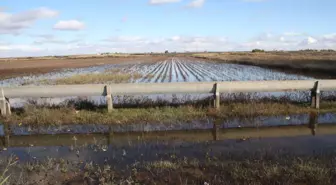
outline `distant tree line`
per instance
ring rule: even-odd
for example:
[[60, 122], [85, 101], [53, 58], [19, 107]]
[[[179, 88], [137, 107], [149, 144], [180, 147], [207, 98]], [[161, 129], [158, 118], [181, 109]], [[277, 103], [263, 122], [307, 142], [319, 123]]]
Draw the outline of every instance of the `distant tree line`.
[[[298, 51], [303, 52], [335, 52], [335, 50], [331, 49], [323, 49], [319, 50], [315, 49], [306, 49], [302, 50], [298, 50]], [[261, 49], [254, 49], [253, 48], [252, 53], [265, 52], [265, 50]], [[273, 51], [278, 51], [283, 52], [280, 50], [275, 50]]]
[[254, 49], [253, 48], [252, 53], [265, 52], [264, 50], [260, 49]]
[[306, 50], [301, 50], [299, 51], [312, 52], [335, 52], [335, 50], [329, 49], [323, 49], [319, 50], [315, 49], [304, 49]]

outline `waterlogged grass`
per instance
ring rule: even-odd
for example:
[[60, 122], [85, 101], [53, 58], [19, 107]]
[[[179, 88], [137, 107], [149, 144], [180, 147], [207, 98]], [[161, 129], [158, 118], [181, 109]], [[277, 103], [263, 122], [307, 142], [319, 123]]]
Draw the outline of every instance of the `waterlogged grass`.
[[68, 78], [58, 79], [54, 82], [56, 85], [67, 84], [65, 85], [77, 84], [81, 84], [100, 83], [104, 83], [108, 82], [113, 83], [124, 83], [128, 82], [133, 79], [138, 79], [142, 77], [142, 75], [140, 74], [116, 73], [100, 73], [96, 74], [91, 74], [79, 75], [73, 76]]
[[[334, 159], [330, 156], [325, 156], [324, 155], [311, 157], [305, 156], [301, 157], [295, 156], [283, 156], [273, 160], [268, 160], [254, 159], [247, 156], [245, 160], [239, 160], [231, 158], [224, 159], [215, 157], [208, 157], [205, 161], [194, 158], [175, 158], [164, 161], [138, 162], [129, 166], [128, 170], [124, 171], [115, 167], [111, 164], [99, 165], [89, 162], [84, 164], [62, 160], [49, 159], [45, 161], [30, 162], [26, 164], [16, 164], [16, 170], [12, 170], [14, 177], [9, 179], [8, 183], [15, 184], [33, 184], [40, 185], [48, 183], [53, 184], [129, 184], [179, 184], [183, 185], [194, 184], [240, 184], [263, 185], [276, 184], [291, 185], [295, 184], [316, 185], [332, 185], [335, 181], [336, 172], [334, 169]], [[272, 156], [277, 154], [267, 154]], [[79, 167], [84, 165], [84, 168]]]
[[10, 184], [8, 182], [10, 179], [11, 175], [9, 174], [9, 170], [12, 166], [16, 164], [17, 161], [14, 160], [13, 157], [10, 157], [7, 162], [7, 163], [4, 167], [0, 172], [0, 185]]
[[[247, 184], [258, 185], [281, 184], [285, 184], [289, 185], [296, 184], [319, 185], [334, 184], [335, 176], [335, 171], [331, 164], [326, 163], [332, 159], [323, 160], [306, 157], [302, 158], [296, 157], [292, 157], [289, 159], [278, 159], [278, 161], [256, 160], [250, 160], [248, 159], [240, 161], [232, 160], [220, 160], [215, 157], [212, 158], [208, 158], [206, 162], [201, 162], [196, 159], [191, 160], [186, 158], [182, 160], [171, 162], [169, 166], [163, 165], [159, 166], [155, 165], [146, 165], [145, 170], [140, 170], [142, 178], [137, 175], [133, 176], [141, 183], [147, 184], [154, 180], [157, 183], [163, 183], [172, 184], [178, 182], [181, 184]], [[162, 160], [157, 162], [152, 162], [152, 164], [161, 164]], [[174, 166], [174, 168], [169, 167]], [[144, 176], [148, 178], [143, 178]]]
[[[0, 122], [11, 123], [17, 123], [33, 125], [46, 125], [79, 124], [120, 124], [143, 123], [165, 123], [188, 122], [196, 120], [204, 120], [211, 118], [229, 119], [235, 117], [271, 116], [276, 115], [286, 115], [304, 113], [309, 113], [316, 110], [308, 107], [307, 105], [302, 105], [286, 103], [263, 103], [259, 102], [246, 104], [247, 103], [236, 103], [224, 104], [218, 110], [212, 108], [200, 106], [193, 106], [187, 105], [175, 107], [168, 106], [147, 108], [127, 108], [115, 109], [111, 112], [108, 112], [105, 107], [95, 107], [86, 101], [87, 104], [82, 104], [75, 106], [70, 106], [48, 107], [33, 105], [27, 105], [22, 109], [18, 109], [14, 110], [11, 116], [0, 118]], [[319, 112], [336, 112], [336, 104], [327, 103], [325, 106], [323, 103]]]
[[122, 73], [118, 71], [113, 70], [112, 74], [111, 71], [103, 73], [83, 74], [72, 76], [70, 77], [57, 79], [53, 81], [47, 80], [43, 80], [39, 82], [45, 85], [64, 85], [83, 84], [87, 84], [108, 83], [125, 83], [142, 78], [143, 76], [142, 74], [138, 73], [131, 73], [133, 74], [126, 73]]

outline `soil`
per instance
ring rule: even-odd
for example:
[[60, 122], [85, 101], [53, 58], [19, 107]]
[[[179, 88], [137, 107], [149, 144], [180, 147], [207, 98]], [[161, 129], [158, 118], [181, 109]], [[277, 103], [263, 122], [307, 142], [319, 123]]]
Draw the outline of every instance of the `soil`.
[[13, 77], [29, 75], [34, 74], [42, 74], [50, 72], [57, 71], [68, 68], [75, 68], [95, 66], [103, 65], [108, 64], [121, 64], [125, 62], [132, 62], [136, 63], [141, 61], [142, 62], [150, 63], [160, 61], [167, 57], [161, 56], [131, 56], [129, 57], [111, 57], [89, 58], [84, 58], [74, 59], [76, 58], [68, 59], [41, 59], [19, 60], [0, 60], [0, 79], [12, 78]]
[[318, 52], [314, 51], [310, 52], [300, 51], [294, 51], [290, 52], [266, 52], [262, 53], [240, 52], [213, 53], [208, 53], [192, 55], [200, 59], [215, 61], [222, 63], [232, 63], [246, 65], [257, 66], [271, 69], [292, 74], [301, 74], [311, 76], [317, 78], [332, 79], [336, 77], [335, 69], [336, 59], [336, 52]]

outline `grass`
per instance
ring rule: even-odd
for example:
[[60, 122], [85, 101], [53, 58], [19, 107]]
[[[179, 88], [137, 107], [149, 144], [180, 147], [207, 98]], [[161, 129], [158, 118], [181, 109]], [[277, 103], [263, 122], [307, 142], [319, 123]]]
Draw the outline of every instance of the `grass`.
[[291, 73], [298, 74], [304, 74], [318, 78], [336, 78], [335, 68], [336, 56], [336, 52], [322, 51], [317, 52], [315, 51], [272, 51], [270, 52], [236, 52], [214, 53], [201, 53], [190, 55], [197, 58], [198, 58], [227, 63], [234, 63], [248, 65], [252, 65], [274, 69]]
[[156, 161], [152, 162], [145, 166], [149, 169], [153, 168], [162, 169], [177, 169], [179, 167], [176, 163], [166, 160], [159, 160], [161, 161]]
[[[136, 102], [134, 108], [118, 108], [109, 113], [105, 105], [97, 106], [94, 103], [87, 100], [71, 100], [61, 105], [55, 106], [38, 105], [33, 102], [24, 106], [23, 108], [13, 109], [11, 116], [4, 117], [0, 118], [0, 121], [6, 123], [18, 123], [30, 125], [51, 125], [74, 124], [119, 124], [142, 123], [165, 123], [188, 122], [199, 120], [205, 120], [209, 118], [229, 119], [235, 117], [247, 117], [264, 116], [285, 115], [305, 113], [313, 112], [318, 110], [310, 108], [308, 104], [304, 103], [290, 103], [266, 101], [253, 101], [248, 103], [244, 102], [233, 102], [223, 101], [219, 110], [208, 107], [209, 99], [192, 104], [187, 103], [183, 104], [175, 104], [171, 105], [167, 102], [162, 101], [161, 104], [155, 104], [152, 102]], [[321, 109], [317, 112], [336, 112], [336, 106], [335, 102], [321, 102]], [[125, 106], [121, 104], [120, 107]]]
[[71, 77], [58, 79], [54, 81], [42, 81], [40, 82], [44, 84], [61, 85], [84, 84], [101, 83], [107, 83], [105, 82], [114, 83], [124, 83], [128, 82], [132, 80], [136, 80], [142, 77], [142, 75], [138, 73], [131, 74], [127, 73], [114, 72], [112, 73], [104, 73], [90, 74], [86, 74], [76, 75]]
[[3, 170], [3, 171], [0, 176], [0, 185], [4, 185], [9, 183], [8, 182], [10, 179], [11, 175], [7, 175], [8, 172], [11, 167], [16, 164], [17, 160], [16, 162], [13, 157], [10, 157], [8, 160], [7, 164], [6, 165]]
[[[317, 185], [333, 185], [336, 179], [336, 172], [334, 168], [335, 162], [332, 156], [326, 156], [322, 154], [316, 154], [313, 156], [297, 156], [293, 155], [283, 156], [276, 154], [267, 154], [274, 157], [273, 159], [262, 159], [264, 154], [246, 154], [242, 160], [235, 157], [223, 158], [220, 156], [214, 156], [209, 158], [204, 162], [203, 159], [189, 158], [184, 157], [157, 161], [153, 160], [148, 162], [138, 162], [125, 168], [115, 167], [111, 164], [97, 165], [91, 162], [83, 164], [76, 162], [68, 162], [64, 171], [62, 165], [67, 163], [63, 159], [57, 160], [36, 162], [28, 164], [16, 164], [16, 177], [19, 171], [24, 174], [21, 178], [10, 178], [10, 184], [32, 184], [41, 185], [48, 182], [58, 184], [91, 184], [95, 185], [102, 184], [110, 185], [115, 184], [179, 184], [183, 185], [192, 184], [213, 184], [264, 185], [277, 184], [290, 185], [294, 184]], [[42, 179], [44, 177], [42, 182], [36, 179]]]
[[175, 163], [176, 168], [172, 169], [163, 166], [160, 170], [156, 167], [148, 169], [147, 167], [147, 178], [139, 182], [146, 184], [152, 180], [158, 183], [162, 183], [166, 181], [167, 184], [172, 184], [177, 181], [183, 182], [182, 184], [250, 184], [254, 185], [285, 184], [304, 184], [319, 185], [334, 184], [335, 176], [336, 174], [332, 166], [320, 160], [311, 158], [304, 158], [302, 159], [294, 157], [290, 159], [281, 159], [278, 161], [252, 160], [235, 161], [229, 159], [225, 161], [213, 159], [207, 162], [200, 162], [195, 165], [187, 161]]

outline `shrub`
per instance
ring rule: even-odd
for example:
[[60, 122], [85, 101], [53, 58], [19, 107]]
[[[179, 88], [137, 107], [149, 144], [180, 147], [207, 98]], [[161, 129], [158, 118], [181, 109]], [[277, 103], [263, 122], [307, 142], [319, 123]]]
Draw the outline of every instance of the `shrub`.
[[253, 49], [252, 51], [253, 53], [260, 52], [266, 52], [264, 50], [260, 49]]

